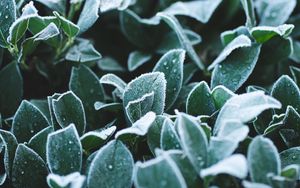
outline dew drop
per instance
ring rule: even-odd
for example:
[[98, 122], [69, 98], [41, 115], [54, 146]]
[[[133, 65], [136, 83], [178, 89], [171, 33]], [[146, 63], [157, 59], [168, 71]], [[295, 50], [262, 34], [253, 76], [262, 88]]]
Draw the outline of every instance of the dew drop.
[[34, 133], [34, 130], [30, 130], [31, 133]]
[[25, 172], [23, 171], [21, 171], [22, 176]]
[[8, 19], [8, 16], [6, 14], [5, 18]]
[[295, 154], [294, 156], [293, 154], [292, 159], [295, 160], [296, 158]]
[[113, 167], [112, 165], [108, 165], [108, 167], [110, 170], [114, 168]]

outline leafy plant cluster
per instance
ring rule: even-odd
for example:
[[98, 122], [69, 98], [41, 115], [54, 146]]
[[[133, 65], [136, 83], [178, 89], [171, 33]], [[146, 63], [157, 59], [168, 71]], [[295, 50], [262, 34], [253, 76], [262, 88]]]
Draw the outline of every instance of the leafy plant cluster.
[[299, 187], [300, 173], [300, 44], [300, 2], [296, 0], [196, 0], [190, 1], [162, 0], [0, 0], [0, 187], [33, 188], [49, 187], [54, 188], [131, 188], [150, 188], [167, 187], [178, 188], [209, 187], [232, 188], [236, 187], [257, 188], [271, 188]]

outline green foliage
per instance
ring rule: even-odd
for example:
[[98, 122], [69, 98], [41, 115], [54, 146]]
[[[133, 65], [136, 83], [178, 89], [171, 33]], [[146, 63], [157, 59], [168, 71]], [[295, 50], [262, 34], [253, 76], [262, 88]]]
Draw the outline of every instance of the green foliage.
[[295, 188], [300, 186], [300, 27], [300, 5], [298, 0], [154, 0], [0, 0], [0, 187], [33, 188], [96, 188], [100, 187], [141, 188], [240, 188]]

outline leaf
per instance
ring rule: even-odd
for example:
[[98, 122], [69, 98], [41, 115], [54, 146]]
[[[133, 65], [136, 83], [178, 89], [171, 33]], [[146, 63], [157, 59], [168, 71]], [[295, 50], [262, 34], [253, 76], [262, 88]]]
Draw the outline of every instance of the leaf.
[[65, 33], [69, 38], [73, 38], [76, 37], [79, 32], [80, 28], [72, 22], [63, 17], [64, 16], [59, 15], [59, 13], [55, 12], [54, 13], [54, 14], [60, 22], [60, 26]]
[[100, 80], [101, 85], [102, 84], [106, 84], [111, 85], [115, 87], [119, 90], [119, 92], [123, 94], [126, 86], [127, 84], [120, 78], [114, 74], [107, 74], [103, 76], [102, 76]]
[[47, 119], [49, 124], [51, 123], [51, 115], [49, 109], [49, 105], [47, 100], [30, 100], [30, 103], [37, 107], [42, 113], [46, 118]]
[[77, 24], [79, 26], [80, 30], [80, 34], [83, 33], [89, 29], [97, 20], [99, 16], [98, 14], [99, 8], [101, 1], [97, 0], [86, 0], [82, 11], [81, 13], [78, 21]]
[[51, 125], [53, 126], [54, 130], [57, 130], [61, 128], [55, 116], [53, 106], [53, 100], [57, 99], [62, 95], [60, 94], [54, 93], [56, 94], [51, 95], [53, 96], [49, 96], [47, 97], [48, 105], [49, 109], [51, 118]]
[[192, 165], [187, 157], [182, 151], [178, 150], [169, 150], [168, 153], [172, 159], [176, 164], [180, 171], [187, 185], [187, 187], [201, 187], [202, 185], [202, 183], [199, 176], [198, 177], [198, 172], [194, 170]]
[[165, 150], [180, 149], [181, 149], [180, 144], [179, 138], [175, 130], [174, 125], [172, 121], [168, 119], [166, 119], [162, 127], [161, 134], [160, 143], [161, 149]]
[[224, 125], [219, 131], [217, 135], [218, 138], [223, 138], [237, 142], [243, 141], [247, 136], [249, 132], [249, 127], [240, 122], [241, 121], [235, 120], [227, 120], [229, 121], [225, 121]]
[[250, 28], [254, 27], [256, 24], [256, 20], [254, 7], [253, 0], [241, 0], [242, 5], [246, 15], [246, 26]]
[[[23, 144], [19, 144], [17, 148], [14, 160], [12, 171], [12, 184], [13, 186], [18, 188], [25, 187], [30, 187], [35, 188], [46, 187], [46, 177], [48, 173], [48, 170], [45, 163], [40, 156], [31, 149], [26, 146]], [[33, 176], [34, 177], [34, 181], [32, 181]]]
[[258, 115], [265, 110], [272, 108], [277, 108], [275, 109], [281, 108], [281, 106], [280, 102], [273, 98], [264, 94], [264, 92], [260, 91], [255, 91], [257, 92], [253, 92], [240, 95], [233, 96], [232, 98], [227, 101], [220, 111], [215, 124], [214, 130], [214, 134], [216, 134], [224, 125], [224, 121], [234, 119], [238, 120], [243, 123], [246, 123], [254, 118]]
[[79, 188], [83, 187], [86, 178], [82, 174], [81, 176], [79, 172], [75, 172], [65, 176], [61, 176], [54, 174], [49, 174], [47, 177], [47, 182], [49, 187], [54, 188], [62, 188], [66, 187], [75, 188]]
[[199, 68], [199, 69], [204, 70], [205, 67], [203, 63], [195, 51], [190, 41], [183, 31], [184, 31], [178, 20], [173, 16], [163, 13], [158, 13], [157, 16], [159, 16], [169, 27], [173, 29], [177, 35], [178, 39], [179, 40], [182, 47], [186, 52], [190, 58]]
[[214, 102], [216, 109], [221, 109], [226, 102], [232, 97], [235, 95], [232, 91], [223, 86], [220, 85], [220, 86], [215, 87], [211, 92], [211, 94], [214, 100]]
[[299, 179], [299, 175], [300, 169], [299, 165], [293, 164], [291, 165], [289, 165], [283, 168], [280, 175], [286, 178], [291, 178], [289, 179], [295, 180]]
[[166, 94], [165, 95], [166, 87], [166, 82], [165, 77], [163, 73], [153, 72], [155, 73], [149, 73], [143, 74], [137, 78], [128, 83], [125, 89], [123, 96], [123, 105], [125, 109], [127, 105], [128, 105], [130, 101], [132, 101], [136, 100], [149, 93], [154, 92], [154, 96], [153, 103], [151, 110], [152, 111], [156, 113], [158, 115], [162, 114], [164, 110]]
[[183, 150], [193, 165], [194, 169], [198, 172], [206, 166], [208, 149], [208, 141], [204, 131], [197, 123], [197, 122], [187, 115], [183, 114], [178, 114], [178, 120], [177, 118], [178, 125], [177, 129], [180, 139], [181, 146]]
[[[173, 49], [179, 49], [181, 48], [181, 44], [177, 36], [176, 32], [172, 31], [165, 35], [156, 50], [157, 53], [164, 54]], [[202, 40], [201, 36], [194, 32], [190, 30], [184, 30], [184, 33], [188, 38], [192, 45], [196, 45], [200, 43]]]
[[164, 73], [167, 84], [166, 87], [166, 101], [165, 101], [167, 111], [173, 105], [177, 98], [181, 89], [183, 80], [183, 65], [185, 58], [185, 51], [180, 49], [176, 50], [172, 50], [163, 55], [157, 63], [153, 70], [153, 72], [160, 72]]
[[73, 123], [67, 127], [52, 133], [48, 135], [46, 152], [47, 156], [47, 163], [52, 173], [60, 175], [67, 175], [73, 172], [80, 171], [82, 163], [82, 149], [80, 141], [79, 136]]
[[125, 70], [114, 58], [110, 57], [104, 57], [98, 61], [97, 64], [100, 69], [104, 71], [111, 72], [117, 71], [120, 72], [124, 72]]
[[4, 162], [5, 172], [8, 178], [11, 178], [12, 171], [13, 161], [15, 157], [16, 147], [17, 149], [18, 144], [17, 140], [14, 135], [10, 132], [0, 129], [0, 140], [3, 144], [5, 149], [4, 158]]
[[125, 109], [127, 117], [128, 117], [131, 123], [134, 123], [147, 113], [150, 112], [153, 104], [154, 96], [154, 92], [152, 92], [150, 93], [145, 95], [139, 99], [132, 101], [129, 102]]
[[131, 153], [121, 141], [117, 141], [113, 140], [99, 150], [92, 162], [88, 173], [87, 184], [89, 188], [98, 188], [100, 184], [101, 187], [108, 188], [112, 187], [119, 188], [130, 188], [132, 184], [132, 177], [134, 162]]
[[27, 31], [30, 19], [31, 18], [37, 16], [38, 16], [37, 11], [33, 4], [33, 2], [31, 2], [24, 6], [24, 7], [22, 11], [23, 12], [21, 16], [12, 24], [9, 30], [9, 35], [7, 40], [14, 45], [17, 45], [17, 43], [22, 37], [25, 33]]
[[49, 126], [49, 124], [47, 119], [42, 113], [39, 109], [27, 101], [25, 99], [21, 104], [16, 113], [13, 119], [12, 128], [12, 132], [20, 143], [27, 142], [37, 133], [43, 129]]
[[251, 182], [245, 181], [243, 181], [243, 186], [246, 188], [270, 188], [272, 187], [265, 184]]
[[214, 68], [214, 70], [212, 74], [211, 87], [215, 87], [219, 85], [223, 85], [229, 89], [233, 91], [235, 91], [241, 87], [246, 81], [252, 73], [256, 65], [260, 52], [261, 46], [255, 44], [250, 47], [244, 48], [237, 50], [233, 53], [223, 62]]
[[262, 15], [261, 16], [260, 23], [259, 25], [273, 26], [277, 26], [282, 24], [285, 23], [293, 11], [296, 5], [296, 0], [278, 0], [280, 1], [269, 2]]
[[278, 175], [280, 171], [281, 167], [279, 155], [277, 149], [270, 139], [268, 139], [261, 136], [256, 136], [249, 145], [247, 157], [249, 170], [251, 179], [254, 182], [269, 184], [267, 175], [272, 172], [274, 175]]
[[148, 112], [147, 114], [142, 117], [142, 118], [135, 122], [132, 126], [121, 130], [116, 133], [115, 137], [116, 139], [118, 138], [122, 139], [122, 137], [126, 137], [128, 135], [142, 136], [146, 135], [149, 129], [149, 128], [154, 121], [156, 116], [155, 113], [151, 112]]
[[94, 103], [97, 101], [104, 101], [104, 91], [101, 85], [97, 76], [92, 71], [92, 70], [84, 65], [80, 65], [79, 67], [73, 67], [69, 83], [69, 88], [74, 94], [80, 98], [83, 104], [84, 109], [86, 117], [87, 125], [87, 127], [91, 127], [95, 126], [98, 122], [98, 115], [94, 107]]
[[121, 30], [123, 34], [128, 40], [130, 42], [141, 49], [145, 50], [154, 48], [160, 42], [160, 38], [162, 38], [160, 29], [161, 30], [159, 26], [159, 20], [155, 18], [153, 19], [144, 19], [140, 18], [137, 14], [129, 9], [123, 11], [121, 11], [119, 15], [119, 18]]
[[10, 63], [3, 68], [1, 69], [0, 74], [0, 111], [3, 117], [9, 117], [13, 115], [17, 109], [22, 99], [23, 93], [23, 78], [22, 78], [20, 70], [17, 63]]
[[83, 63], [96, 61], [100, 59], [102, 57], [100, 53], [97, 51], [89, 40], [81, 39], [82, 40], [77, 40], [76, 45], [73, 45], [68, 51], [65, 57], [66, 60], [70, 61], [79, 62]]
[[134, 51], [130, 53], [128, 59], [128, 69], [130, 72], [134, 71], [141, 66], [147, 62], [152, 58], [152, 55], [145, 52], [138, 51]]
[[160, 148], [160, 140], [162, 127], [164, 122], [166, 118], [165, 116], [159, 115], [160, 116], [156, 116], [155, 120], [153, 122], [150, 126], [148, 130], [147, 137], [147, 143], [152, 153], [155, 154], [155, 150], [156, 148]]
[[169, 157], [163, 156], [161, 156], [143, 163], [139, 162], [137, 162], [135, 166], [134, 177], [134, 183], [135, 187], [140, 188], [148, 188], [157, 187], [164, 188], [168, 187], [177, 188], [186, 188], [187, 186], [185, 181], [181, 173], [173, 160]]
[[243, 179], [246, 177], [247, 177], [248, 170], [247, 165], [247, 161], [245, 157], [243, 155], [239, 154], [235, 154], [221, 161], [216, 164], [209, 167], [205, 169], [202, 169], [200, 173], [202, 178], [210, 176], [215, 176], [219, 174], [227, 174], [238, 178]]
[[211, 70], [219, 64], [228, 58], [229, 55], [234, 51], [240, 48], [247, 47], [251, 47], [251, 42], [250, 38], [245, 35], [240, 35], [231, 41], [222, 51], [219, 55], [212, 63], [208, 68], [208, 70]]
[[208, 0], [204, 0], [202, 1], [182, 2], [177, 2], [173, 4], [162, 12], [173, 15], [187, 16], [195, 19], [200, 22], [205, 23], [207, 23], [210, 19], [215, 11], [221, 3], [223, 1], [219, 0], [212, 1]]
[[82, 135], [84, 132], [86, 128], [86, 120], [85, 113], [82, 102], [81, 101], [73, 92], [70, 91], [63, 94], [56, 99], [55, 98], [52, 102], [53, 110], [57, 121], [62, 128], [69, 126], [72, 123], [74, 123], [79, 134]]
[[82, 146], [82, 147], [85, 151], [89, 151], [102, 145], [114, 134], [117, 128], [116, 126], [112, 126], [103, 129], [91, 131], [84, 134], [80, 139]]
[[47, 139], [48, 135], [54, 131], [52, 126], [50, 126], [45, 128], [36, 134], [29, 140], [28, 145], [31, 149], [33, 149], [45, 162], [46, 160], [46, 149]]
[[64, 15], [66, 12], [66, 0], [52, 1], [54, 0], [34, 0], [44, 5], [50, 9], [54, 11], [56, 11]]
[[284, 168], [288, 166], [289, 165], [296, 164], [300, 165], [300, 147], [294, 147], [290, 148], [281, 152], [280, 154], [281, 164], [282, 168]]
[[240, 26], [236, 28], [235, 29], [222, 32], [220, 38], [221, 36], [221, 39], [223, 46], [226, 46], [236, 38], [242, 35], [248, 36], [248, 37], [250, 36], [249, 29], [249, 28], [244, 26]]
[[200, 115], [212, 115], [215, 111], [216, 110], [214, 100], [209, 87], [205, 81], [203, 81], [201, 82], [195, 86], [189, 94], [187, 98], [186, 106], [186, 110], [188, 114], [197, 116]]
[[0, 33], [0, 47], [7, 48], [9, 45], [7, 41], [7, 37], [9, 36], [9, 30], [11, 26], [16, 19], [16, 4], [14, 0], [1, 0], [0, 7], [1, 12], [0, 17], [0, 26], [1, 24]]
[[284, 113], [288, 105], [289, 105], [293, 106], [296, 110], [296, 111], [300, 110], [300, 91], [298, 87], [294, 81], [288, 76], [286, 75], [284, 75], [280, 77], [274, 84], [271, 91], [271, 95], [282, 103], [282, 108], [279, 110], [277, 111], [280, 113]]
[[291, 24], [284, 24], [276, 27], [266, 26], [260, 26], [252, 28], [250, 32], [251, 34], [255, 39], [258, 43], [263, 43], [269, 40], [275, 36], [279, 36], [285, 38], [287, 38], [292, 32], [295, 26]]

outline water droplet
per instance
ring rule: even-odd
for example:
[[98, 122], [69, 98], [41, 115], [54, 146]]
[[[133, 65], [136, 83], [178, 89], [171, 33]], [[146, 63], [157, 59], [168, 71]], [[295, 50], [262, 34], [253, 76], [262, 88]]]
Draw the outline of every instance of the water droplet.
[[179, 148], [179, 144], [176, 144], [175, 146], [178, 150]]
[[166, 66], [167, 64], [167, 62], [164, 62], [163, 65]]
[[200, 156], [198, 156], [197, 159], [198, 161], [202, 161], [202, 157]]
[[34, 133], [34, 130], [30, 130], [31, 133]]
[[293, 161], [294, 160], [297, 158], [294, 154], [292, 157]]
[[175, 73], [178, 71], [175, 69], [172, 71]]
[[176, 59], [174, 59], [173, 58], [172, 63], [175, 63], [176, 61]]
[[114, 168], [113, 167], [112, 165], [108, 165], [108, 167], [110, 170]]
[[22, 176], [25, 172], [23, 171], [21, 171]]
[[8, 16], [6, 14], [5, 18], [8, 19]]
[[7, 4], [5, 8], [8, 9], [9, 8]]
[[74, 142], [70, 141], [67, 143], [71, 144]]

